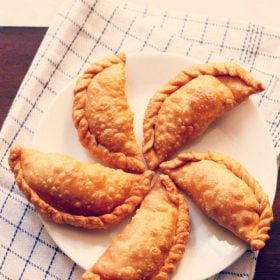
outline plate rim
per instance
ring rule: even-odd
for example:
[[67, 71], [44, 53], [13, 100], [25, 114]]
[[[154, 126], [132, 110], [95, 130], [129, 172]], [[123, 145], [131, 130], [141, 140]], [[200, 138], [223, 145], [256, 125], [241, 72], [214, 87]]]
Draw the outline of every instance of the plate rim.
[[[149, 56], [166, 57], [188, 60], [191, 64], [203, 64], [194, 58], [187, 56], [180, 55], [175, 53], [147, 52], [127, 52], [126, 55], [128, 58], [137, 56], [138, 57], [151, 57]], [[40, 127], [44, 121], [47, 115], [47, 113], [60, 97], [63, 92], [67, 91], [70, 87], [74, 85], [78, 78], [83, 72], [86, 69], [83, 69], [80, 75], [73, 78], [53, 99], [47, 107], [39, 122], [31, 143], [31, 148], [36, 141], [37, 135], [40, 130]], [[58, 247], [73, 261], [82, 268], [86, 269], [81, 263], [81, 262], [71, 255], [67, 254], [67, 250], [63, 249], [64, 246], [60, 244], [54, 236], [52, 232], [51, 225], [55, 223], [42, 217], [40, 214], [39, 216], [47, 231], [49, 235]], [[261, 123], [262, 129], [265, 134], [265, 136], [269, 141], [271, 145], [276, 169], [277, 170], [277, 157], [276, 152], [272, 144], [272, 137], [267, 128], [263, 117], [256, 104], [250, 99], [251, 107], [253, 104], [254, 110], [258, 115], [258, 119]], [[223, 268], [210, 274], [208, 274], [206, 278], [208, 278], [222, 271], [228, 267], [241, 257], [241, 255], [245, 252], [247, 248], [245, 248], [238, 251], [234, 257], [231, 262], [227, 262], [227, 265], [223, 267]], [[275, 189], [271, 203], [274, 201], [276, 193], [276, 189]], [[277, 180], [277, 172], [276, 173], [276, 182]], [[176, 74], [174, 72], [174, 77]], [[59, 226], [64, 226], [63, 224]]]

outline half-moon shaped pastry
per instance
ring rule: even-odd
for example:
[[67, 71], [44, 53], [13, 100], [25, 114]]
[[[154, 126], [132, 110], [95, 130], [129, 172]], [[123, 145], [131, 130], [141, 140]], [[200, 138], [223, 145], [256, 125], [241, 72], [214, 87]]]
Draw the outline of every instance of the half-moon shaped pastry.
[[125, 67], [126, 57], [123, 53], [115, 56], [104, 59], [92, 65], [78, 80], [74, 92], [74, 100], [72, 114], [73, 120], [78, 132], [80, 142], [91, 154], [109, 166], [137, 173], [142, 173], [145, 168], [138, 145], [137, 145], [133, 129], [133, 114], [128, 105], [127, 99], [125, 95]]
[[147, 171], [140, 175], [136, 174], [127, 173], [121, 170], [117, 170], [97, 164], [82, 163], [70, 157], [55, 153], [44, 153], [29, 149], [19, 147], [15, 147], [10, 150], [9, 164], [15, 176], [17, 184], [21, 190], [42, 216], [47, 217], [60, 224], [68, 224], [79, 227], [90, 228], [106, 228], [119, 222], [135, 210], [149, 190], [151, 182], [153, 176], [153, 172]]
[[268, 232], [270, 229], [273, 218], [273, 213], [267, 197], [259, 184], [240, 163], [222, 154], [212, 152], [204, 153], [194, 153], [182, 153], [175, 159], [161, 164], [160, 167], [163, 172], [168, 174], [175, 184], [187, 193], [205, 213], [219, 224], [231, 231], [237, 236], [248, 243], [253, 250], [259, 250], [265, 246], [265, 242], [269, 237]]
[[211, 123], [218, 117], [239, 104], [252, 94], [264, 90], [264, 87], [261, 82], [255, 81], [251, 75], [238, 65], [231, 63], [225, 63], [221, 64], [214, 64], [196, 65], [187, 69], [182, 71], [159, 90], [155, 94], [150, 101], [145, 113], [143, 129], [144, 134], [143, 149], [144, 156], [150, 169], [155, 169], [161, 162], [180, 148], [186, 142], [203, 134]]
[[161, 175], [154, 186], [142, 202], [141, 207], [137, 210], [136, 214], [122, 232], [114, 238], [111, 244], [95, 265], [83, 274], [83, 280], [95, 279], [104, 280], [111, 279], [118, 280], [155, 279], [162, 280], [169, 279], [169, 275], [175, 270], [177, 262], [182, 258], [189, 235], [190, 222], [188, 212], [187, 204], [183, 196], [177, 193], [177, 188], [166, 175]]

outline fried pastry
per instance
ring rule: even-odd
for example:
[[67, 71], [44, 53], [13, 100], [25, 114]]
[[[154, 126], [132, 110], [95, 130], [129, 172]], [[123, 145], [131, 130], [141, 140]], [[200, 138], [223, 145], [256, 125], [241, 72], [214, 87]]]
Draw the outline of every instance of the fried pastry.
[[147, 171], [142, 174], [135, 174], [127, 173], [121, 170], [117, 170], [97, 164], [82, 163], [70, 157], [55, 153], [43, 153], [35, 150], [19, 147], [15, 147], [10, 150], [9, 164], [15, 176], [17, 184], [21, 190], [42, 216], [47, 217], [60, 224], [68, 224], [79, 227], [90, 228], [106, 228], [119, 222], [135, 210], [149, 190], [151, 182], [153, 176], [153, 172]]
[[144, 134], [143, 149], [143, 153], [146, 161], [150, 169], [155, 169], [161, 162], [180, 148], [186, 142], [203, 134], [211, 123], [218, 117], [239, 104], [252, 94], [264, 90], [262, 83], [253, 79], [253, 77], [240, 66], [232, 63], [225, 63], [221, 64], [214, 64], [196, 65], [180, 72], [180, 73], [159, 90], [155, 94], [150, 101], [145, 113], [143, 129]]
[[118, 280], [155, 279], [162, 280], [169, 279], [169, 275], [175, 270], [177, 262], [182, 258], [189, 235], [190, 222], [188, 212], [187, 204], [183, 196], [177, 193], [177, 188], [166, 175], [161, 175], [154, 186], [142, 202], [141, 207], [137, 210], [136, 214], [122, 232], [114, 238], [111, 244], [95, 265], [83, 274], [83, 280], [97, 279], [102, 280], [112, 279]]
[[125, 67], [126, 57], [123, 53], [115, 56], [104, 59], [92, 65], [78, 80], [74, 92], [74, 100], [72, 112], [73, 121], [78, 132], [80, 142], [91, 154], [109, 166], [137, 173], [142, 173], [145, 168], [140, 151], [136, 141], [133, 129], [133, 114], [129, 107], [125, 94]]
[[269, 237], [268, 232], [270, 229], [273, 218], [273, 213], [267, 197], [259, 184], [240, 163], [222, 154], [212, 152], [204, 153], [183, 153], [173, 160], [161, 164], [160, 167], [163, 172], [169, 175], [175, 184], [188, 194], [205, 213], [219, 224], [231, 231], [237, 236], [248, 243], [253, 250], [260, 250], [265, 246], [265, 242]]

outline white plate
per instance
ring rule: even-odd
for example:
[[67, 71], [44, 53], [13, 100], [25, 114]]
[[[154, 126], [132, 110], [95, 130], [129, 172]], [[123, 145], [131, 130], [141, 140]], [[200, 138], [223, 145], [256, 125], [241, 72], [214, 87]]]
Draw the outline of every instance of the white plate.
[[[199, 151], [213, 150], [225, 153], [240, 161], [260, 182], [272, 201], [275, 193], [277, 173], [276, 159], [271, 140], [267, 133], [263, 122], [252, 101], [248, 100], [212, 124], [205, 135], [185, 146], [184, 148]], [[244, 243], [227, 231], [218, 226], [202, 214], [193, 203], [189, 200], [190, 214], [192, 223], [190, 239], [183, 257], [173, 278], [178, 280], [185, 279], [205, 279], [224, 269], [244, 253], [247, 247]], [[127, 78], [126, 91], [129, 103], [135, 115], [134, 120], [135, 133], [140, 146], [142, 141], [142, 120], [147, 103], [155, 91], [178, 72], [196, 62], [190, 58], [167, 54], [130, 54], [127, 59]], [[71, 119], [71, 112], [73, 96], [72, 92], [75, 80], [71, 85], [59, 94], [45, 114], [34, 138], [33, 147], [48, 152], [59, 152], [67, 154], [83, 161], [93, 161], [78, 142], [78, 138]], [[113, 237], [122, 229], [128, 220], [110, 230], [82, 230], [70, 226], [60, 225], [44, 220], [42, 220], [49, 234], [61, 249], [72, 259], [84, 269], [94, 264], [110, 243]]]

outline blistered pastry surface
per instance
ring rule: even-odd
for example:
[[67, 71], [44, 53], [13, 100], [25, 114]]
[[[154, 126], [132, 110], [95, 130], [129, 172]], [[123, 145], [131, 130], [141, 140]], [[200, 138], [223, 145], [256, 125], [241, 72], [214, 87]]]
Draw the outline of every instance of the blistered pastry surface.
[[183, 197], [177, 193], [175, 185], [171, 182], [167, 176], [163, 176], [156, 184], [145, 198], [140, 208], [125, 229], [114, 239], [109, 247], [94, 266], [84, 274], [83, 279], [169, 279], [170, 273], [174, 271], [177, 263], [180, 259], [185, 249], [189, 234], [189, 219], [187, 206]]
[[232, 63], [224, 63], [220, 64], [214, 64], [196, 65], [182, 71], [154, 94], [149, 103], [145, 114], [143, 128], [144, 135], [143, 148], [143, 153], [146, 161], [150, 169], [154, 169], [166, 158], [171, 155], [186, 142], [201, 135], [215, 119], [219, 117], [225, 112], [238, 105], [252, 94], [263, 90], [264, 86], [260, 82], [253, 79], [253, 77], [240, 66]]
[[78, 131], [79, 139], [82, 144], [91, 154], [110, 166], [133, 172], [142, 173], [145, 168], [141, 158], [140, 150], [136, 142], [133, 126], [133, 114], [129, 107], [125, 93], [125, 66], [126, 58], [124, 54], [120, 54], [113, 57], [107, 58], [94, 64], [79, 78], [74, 91], [74, 98], [72, 114], [74, 123]]
[[11, 168], [15, 175], [17, 183], [26, 196], [43, 216], [50, 218], [59, 223], [67, 223], [75, 226], [79, 226], [91, 228], [100, 227], [107, 227], [116, 223], [123, 219], [137, 207], [149, 190], [151, 182], [153, 176], [153, 172], [147, 171], [140, 175], [125, 172], [121, 170], [114, 169], [97, 164], [82, 163], [70, 157], [55, 153], [44, 153], [30, 149], [26, 149], [19, 147], [14, 147], [10, 153], [9, 161]]
[[249, 172], [236, 161], [219, 153], [210, 152], [208, 153], [183, 153], [173, 160], [161, 164], [161, 168], [163, 172], [168, 174], [178, 187], [185, 191], [207, 215], [245, 241], [250, 244], [253, 250], [259, 250], [265, 246], [265, 241], [270, 238], [268, 233], [273, 219], [272, 209], [269, 203], [267, 195], [263, 192], [262, 188]]

